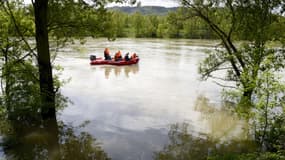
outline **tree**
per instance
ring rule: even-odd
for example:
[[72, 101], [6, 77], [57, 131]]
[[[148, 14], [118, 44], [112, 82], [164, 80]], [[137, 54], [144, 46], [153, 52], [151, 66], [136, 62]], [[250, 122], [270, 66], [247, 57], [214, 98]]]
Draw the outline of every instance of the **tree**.
[[[15, 118], [16, 115], [13, 112], [16, 107], [23, 106], [22, 111], [27, 111], [28, 106], [39, 106], [34, 102], [38, 102], [38, 96], [33, 94], [38, 88], [36, 84], [38, 79], [35, 75], [36, 71], [32, 63], [32, 58], [33, 54], [32, 50], [28, 44], [26, 39], [20, 36], [28, 36], [32, 35], [33, 31], [33, 22], [34, 21], [30, 20], [31, 16], [26, 16], [21, 3], [17, 2], [5, 3], [1, 1], [0, 8], [1, 6], [0, 15], [1, 26], [0, 33], [0, 55], [3, 59], [3, 63], [1, 63], [1, 91], [2, 89], [1, 103], [2, 107], [9, 113], [8, 116], [10, 118]], [[19, 36], [18, 30], [24, 31]], [[34, 105], [30, 104], [33, 100]]]
[[[58, 83], [54, 83], [55, 79], [52, 73], [52, 68], [49, 41], [49, 37], [60, 39], [66, 39], [64, 35], [68, 32], [72, 32], [72, 35], [76, 35], [74, 29], [79, 29], [83, 32], [78, 32], [79, 37], [86, 34], [81, 30], [86, 30], [90, 33], [102, 33], [103, 28], [109, 24], [103, 23], [98, 23], [101, 19], [96, 16], [89, 18], [84, 18], [82, 22], [82, 17], [76, 18], [74, 11], [72, 16], [59, 20], [63, 14], [52, 14], [55, 12], [49, 12], [56, 7], [63, 9], [59, 11], [70, 14], [65, 7], [72, 9], [82, 9], [79, 11], [84, 11], [86, 17], [90, 17], [90, 12], [93, 13], [97, 10], [100, 14], [105, 12], [104, 5], [107, 1], [101, 1], [92, 6], [80, 0], [75, 3], [69, 3], [69, 0], [61, 1], [53, 0], [38, 0], [32, 1], [32, 6], [26, 6], [19, 0], [14, 1], [0, 1], [0, 19], [1, 25], [0, 34], [0, 49], [1, 57], [4, 57], [4, 64], [1, 64], [1, 79], [4, 95], [0, 97], [4, 99], [1, 105], [1, 112], [6, 110], [8, 120], [13, 121], [13, 125], [20, 126], [20, 129], [14, 129], [20, 133], [23, 126], [24, 129], [26, 124], [32, 127], [36, 125], [47, 132], [53, 134], [53, 136], [48, 137], [46, 143], [49, 156], [55, 159], [59, 156], [59, 131], [56, 118], [56, 98], [55, 96]], [[37, 52], [32, 48], [27, 39], [28, 36], [35, 36]], [[61, 29], [65, 29], [61, 33], [65, 34], [59, 34]], [[24, 124], [18, 125], [22, 120]], [[103, 16], [103, 21], [108, 16]], [[35, 58], [37, 65], [34, 65]], [[91, 24], [88, 28], [86, 24]], [[50, 16], [53, 15], [54, 20]], [[98, 19], [93, 19], [95, 17]]]
[[128, 15], [123, 13], [117, 12], [113, 12], [115, 13], [112, 13], [111, 25], [113, 26], [113, 29], [110, 29], [114, 32], [116, 37], [125, 37], [129, 35], [127, 34], [131, 31], [128, 30], [129, 21], [128, 23]]
[[180, 32], [183, 27], [183, 22], [182, 18], [178, 17], [183, 15], [179, 14], [179, 12], [171, 12], [167, 15], [168, 29], [168, 33], [171, 39], [172, 38], [180, 38], [182, 37]]
[[[274, 40], [280, 40], [280, 37], [277, 37], [272, 34], [272, 25], [277, 22], [279, 12], [278, 8], [282, 5], [282, 1], [278, 0], [269, 1], [261, 0], [246, 1], [242, 0], [199, 0], [195, 1], [189, 0], [181, 0], [184, 7], [190, 9], [193, 15], [197, 16], [207, 23], [221, 41], [223, 48], [215, 52], [209, 53], [207, 58], [201, 63], [199, 70], [203, 79], [214, 78], [226, 81], [232, 81], [236, 84], [234, 87], [242, 88], [242, 97], [239, 102], [244, 110], [252, 106], [252, 96], [257, 86], [257, 81], [259, 78], [265, 67], [269, 67], [275, 70], [283, 69], [284, 55], [282, 56], [283, 50], [278, 50], [266, 47], [266, 42]], [[247, 41], [243, 46], [239, 46], [234, 41], [234, 36], [243, 35]], [[226, 77], [216, 77], [214, 73], [220, 70], [225, 70], [227, 73]], [[273, 64], [269, 66], [264, 66], [264, 59], [270, 56]]]
[[144, 18], [140, 13], [136, 12], [133, 16], [133, 25], [135, 29], [135, 36], [136, 38], [140, 38], [144, 36], [145, 30], [144, 32], [145, 28], [143, 27], [145, 23]]
[[[279, 9], [285, 6], [282, 0], [277, 0], [268, 1], [264, 0], [254, 0], [250, 1], [236, 0], [199, 0], [195, 1], [185, 0], [181, 0], [184, 6], [191, 9], [192, 13], [200, 18], [209, 25], [221, 41], [223, 48], [215, 51], [208, 54], [208, 56], [200, 65], [199, 71], [204, 79], [210, 78], [214, 78], [225, 81], [232, 81], [236, 83], [230, 87], [236, 88], [230, 91], [228, 95], [231, 101], [236, 97], [237, 107], [237, 113], [248, 121], [254, 134], [254, 140], [258, 142], [259, 146], [262, 151], [273, 151], [284, 150], [284, 126], [285, 122], [284, 118], [284, 84], [277, 78], [278, 72], [283, 71], [285, 59], [284, 50], [284, 28], [279, 28], [284, 25], [284, 17], [281, 16], [283, 12]], [[221, 70], [226, 70], [226, 77], [217, 77], [215, 73]], [[278, 47], [269, 47], [269, 42], [280, 43]], [[243, 43], [234, 43], [236, 37], [239, 40], [247, 40]], [[224, 87], [228, 86], [217, 82]]]
[[[112, 32], [108, 32], [111, 27], [107, 20], [110, 16], [104, 7], [106, 3], [113, 2], [113, 0], [99, 1], [91, 1], [87, 3], [83, 0], [76, 1], [62, 0], [64, 1], [56, 0], [32, 0], [32, 6], [24, 6], [21, 1], [15, 0], [13, 1], [1, 1], [1, 6], [4, 10], [7, 19], [9, 19], [12, 31], [6, 32], [3, 36], [2, 40], [6, 40], [6, 42], [1, 44], [4, 57], [8, 60], [7, 53], [14, 49], [12, 45], [8, 46], [4, 44], [12, 44], [15, 42], [21, 42], [21, 47], [16, 46], [22, 50], [19, 54], [24, 56], [22, 57], [18, 58], [25, 61], [27, 57], [33, 57], [37, 59], [38, 75], [34, 75], [39, 78], [39, 87], [41, 112], [43, 120], [55, 117], [55, 99], [56, 89], [54, 86], [54, 78], [52, 72], [52, 68], [49, 42], [49, 38], [56, 39], [56, 41], [66, 42], [66, 40], [74, 37], [78, 37], [80, 38], [89, 35], [95, 36], [100, 35], [105, 35], [108, 37], [113, 37]], [[36, 52], [26, 40], [27, 36], [35, 36], [36, 44]], [[9, 79], [6, 77], [6, 92], [9, 92]], [[29, 17], [20, 19], [16, 16]], [[125, 2], [124, 0], [115, 2]], [[29, 23], [34, 21], [34, 25]], [[8, 68], [5, 73], [9, 73]], [[19, 16], [15, 14], [19, 12]], [[26, 24], [22, 24], [23, 20]], [[30, 21], [26, 21], [27, 18]], [[4, 27], [5, 30], [8, 27]], [[14, 38], [9, 38], [13, 36]]]
[[258, 83], [258, 87], [256, 97], [256, 108], [253, 112], [252, 125], [254, 126], [255, 138], [262, 148], [263, 151], [275, 151], [279, 149], [285, 149], [284, 143], [285, 141], [285, 120], [284, 116], [285, 104], [284, 100], [285, 98], [285, 84], [281, 82], [281, 77], [277, 74], [269, 70], [265, 70], [261, 75]]
[[36, 39], [37, 53], [37, 58], [39, 70], [40, 88], [40, 92], [42, 109], [42, 113], [43, 119], [48, 119], [46, 118], [54, 117], [55, 113], [55, 94], [53, 82], [52, 66], [51, 65], [49, 48], [48, 33], [47, 25], [48, 21], [47, 17], [48, 13], [48, 0], [36, 0], [33, 3], [35, 19], [36, 35], [35, 34]]

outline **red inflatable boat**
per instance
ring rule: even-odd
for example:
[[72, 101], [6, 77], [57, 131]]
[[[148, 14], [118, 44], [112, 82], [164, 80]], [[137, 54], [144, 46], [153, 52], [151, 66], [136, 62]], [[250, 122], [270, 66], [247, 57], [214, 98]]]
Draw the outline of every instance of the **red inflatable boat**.
[[105, 60], [102, 58], [98, 58], [91, 60], [90, 64], [93, 65], [117, 65], [119, 66], [124, 65], [128, 65], [137, 64], [139, 62], [139, 58], [137, 57], [128, 61], [123, 60], [119, 61], [114, 61], [113, 59], [111, 60]]

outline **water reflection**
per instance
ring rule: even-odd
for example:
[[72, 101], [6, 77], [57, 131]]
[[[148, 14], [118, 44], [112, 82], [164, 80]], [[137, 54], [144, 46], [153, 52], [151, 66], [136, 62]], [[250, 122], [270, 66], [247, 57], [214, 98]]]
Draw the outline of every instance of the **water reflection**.
[[4, 158], [8, 160], [16, 160], [14, 159], [28, 160], [39, 159], [43, 160], [47, 159], [56, 160], [69, 160], [76, 159], [81, 160], [100, 159], [104, 160], [109, 158], [95, 138], [86, 132], [80, 132], [81, 128], [85, 126], [86, 123], [77, 127], [72, 127], [61, 122], [58, 123], [55, 118], [47, 121], [42, 121], [39, 119], [31, 121], [30, 117], [27, 117], [28, 120], [6, 120], [4, 115], [1, 119], [1, 126], [0, 131], [2, 135], [1, 145], [3, 153], [1, 158]]
[[207, 159], [212, 156], [218, 155], [227, 157], [228, 159], [232, 159], [231, 156], [242, 153], [247, 153], [255, 151], [255, 146], [253, 142], [248, 140], [233, 140], [224, 142], [220, 142], [218, 139], [214, 139], [205, 134], [204, 135], [196, 136], [190, 133], [189, 130], [192, 127], [186, 123], [180, 124], [172, 124], [168, 134], [170, 143], [165, 146], [163, 150], [155, 153], [155, 160], [172, 160], [176, 159], [183, 160], [203, 160]]
[[[58, 60], [58, 64], [62, 65], [65, 69], [61, 78], [67, 78], [71, 77], [73, 79], [62, 90], [65, 96], [68, 96], [74, 103], [63, 110], [60, 119], [65, 122], [80, 123], [86, 120], [90, 120], [90, 124], [85, 128], [88, 132], [103, 142], [104, 149], [112, 158], [120, 160], [131, 159], [152, 159], [153, 152], [161, 150], [164, 145], [168, 142], [167, 132], [169, 124], [180, 122], [187, 122], [191, 124], [191, 134], [204, 136], [213, 133], [217, 138], [224, 134], [222, 130], [224, 124], [229, 131], [230, 123], [226, 123], [229, 119], [221, 120], [232, 115], [224, 113], [219, 107], [208, 105], [209, 113], [204, 112], [198, 108], [194, 108], [195, 101], [198, 95], [202, 93], [216, 104], [220, 102], [219, 86], [210, 82], [202, 82], [199, 80], [198, 67], [199, 61], [205, 57], [204, 50], [209, 48], [207, 47], [194, 46], [187, 40], [175, 40], [171, 41], [167, 40], [139, 39], [119, 39], [113, 42], [109, 42], [102, 39], [88, 40], [84, 46], [88, 50], [86, 54], [91, 53], [102, 52], [105, 46], [111, 46], [111, 50], [119, 49], [122, 50], [134, 51], [139, 54], [142, 61], [139, 62], [139, 66], [134, 65], [130, 66], [90, 66], [88, 56], [79, 56], [77, 52], [65, 52], [61, 54], [63, 58]], [[231, 133], [238, 133], [236, 130]], [[215, 109], [211, 110], [209, 106]], [[223, 112], [219, 115], [219, 111]]]
[[237, 115], [233, 114], [229, 109], [229, 108], [233, 107], [232, 104], [224, 102], [218, 106], [213, 103], [211, 103], [209, 99], [203, 95], [199, 95], [194, 106], [194, 110], [197, 111], [201, 113], [200, 120], [201, 121], [205, 121], [206, 125], [207, 125], [208, 133], [211, 137], [215, 139], [219, 139], [221, 141], [225, 141], [229, 139], [247, 139], [248, 137], [247, 132], [248, 134], [248, 129], [246, 128], [247, 124], [243, 121], [239, 119]]
[[242, 126], [246, 126], [244, 122], [227, 110], [230, 104], [223, 102], [221, 106], [217, 107], [214, 103], [211, 103], [209, 99], [203, 95], [199, 95], [196, 100], [194, 110], [201, 113], [200, 120], [203, 121], [207, 125], [208, 131], [207, 133], [197, 133], [197, 130], [193, 130], [194, 127], [193, 124], [185, 123], [180, 123], [172, 124], [168, 133], [169, 143], [168, 145], [164, 146], [164, 149], [160, 151], [155, 153], [155, 159], [160, 160], [179, 159], [184, 160], [189, 160], [193, 159], [198, 160], [207, 159], [212, 156], [216, 156], [216, 155], [228, 157], [230, 160], [232, 155], [233, 156], [240, 153], [247, 153], [256, 151], [256, 147], [255, 142], [247, 138], [246, 133], [246, 129], [242, 128]]
[[121, 76], [122, 74], [127, 78], [128, 78], [132, 75], [137, 74], [139, 71], [139, 65], [137, 64], [133, 64], [135, 65], [123, 66], [106, 66], [108, 65], [100, 66], [91, 66], [93, 70], [97, 70], [97, 69], [101, 71], [103, 70], [104, 72], [105, 78], [108, 79], [111, 77], [109, 76], [115, 75], [115, 77]]

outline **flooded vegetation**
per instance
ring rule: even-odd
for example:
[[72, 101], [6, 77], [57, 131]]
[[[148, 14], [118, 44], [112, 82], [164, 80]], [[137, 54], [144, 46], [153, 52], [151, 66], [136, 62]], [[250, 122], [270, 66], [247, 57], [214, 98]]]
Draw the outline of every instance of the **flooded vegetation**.
[[[59, 50], [55, 64], [62, 67], [63, 71], [57, 73], [60, 79], [67, 82], [60, 90], [62, 95], [58, 102], [59, 107], [56, 119], [47, 123], [34, 117], [29, 114], [20, 115], [21, 119], [8, 119], [2, 116], [1, 133], [1, 140], [2, 148], [1, 155], [7, 159], [17, 159], [17, 157], [25, 157], [22, 159], [113, 159], [117, 160], [132, 159], [205, 159], [210, 156], [221, 155], [230, 156], [256, 151], [256, 144], [252, 141], [249, 127], [247, 122], [239, 118], [231, 109], [233, 104], [221, 101], [221, 88], [212, 81], [201, 81], [198, 71], [198, 63], [205, 57], [204, 53], [210, 51], [216, 45], [216, 41], [171, 40], [173, 41], [154, 39], [121, 39], [111, 42], [104, 39], [87, 39], [84, 45], [77, 42]], [[141, 60], [138, 64], [127, 66], [109, 66], [105, 65], [91, 66], [88, 58], [90, 54], [94, 54], [98, 57], [103, 56], [103, 51], [105, 46], [110, 47], [111, 54], [120, 49], [123, 53], [130, 52], [137, 52]]]
[[67, 125], [61, 122], [54, 121], [44, 122], [40, 123], [40, 120], [36, 121], [32, 121], [24, 120], [20, 121], [14, 120], [7, 121], [2, 119], [1, 130], [1, 147], [2, 145], [1, 154], [1, 158], [9, 160], [21, 159], [25, 160], [32, 159], [39, 159], [43, 160], [48, 159], [60, 159], [64, 160], [77, 159], [110, 159], [95, 138], [92, 137], [89, 133], [80, 131], [79, 128], [82, 128], [84, 125], [76, 127]]
[[[102, 159], [124, 160], [133, 159], [147, 159], [166, 160], [170, 159], [249, 160], [285, 159], [285, 89], [284, 74], [285, 64], [285, 34], [284, 2], [279, 0], [265, 1], [256, 0], [250, 1], [233, 0], [229, 1], [215, 0], [179, 0], [180, 6], [166, 14], [149, 15], [150, 10], [144, 14], [137, 12], [133, 14], [106, 8], [113, 0], [102, 1], [38, 0], [29, 1], [11, 0], [0, 2], [0, 85], [1, 89], [0, 100], [0, 159], [14, 160], [47, 159], [55, 160]], [[95, 58], [103, 56], [103, 50], [106, 58], [110, 60], [114, 53], [116, 62]], [[135, 55], [122, 61], [122, 57], [126, 54], [134, 55], [138, 54], [140, 62]], [[103, 64], [134, 64], [127, 66], [98, 65]], [[134, 5], [135, 1], [116, 0], [116, 2], [127, 2]], [[205, 38], [209, 40], [192, 40], [183, 38]], [[141, 2], [137, 2], [136, 8], [141, 8]]]

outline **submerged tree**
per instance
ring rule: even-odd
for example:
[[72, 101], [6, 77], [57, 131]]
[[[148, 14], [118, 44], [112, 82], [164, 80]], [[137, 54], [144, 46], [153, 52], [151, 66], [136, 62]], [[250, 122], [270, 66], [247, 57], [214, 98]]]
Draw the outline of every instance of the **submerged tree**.
[[[70, 33], [71, 35], [86, 36], [83, 31], [87, 31], [94, 34], [103, 33], [104, 29], [107, 26], [105, 17], [106, 11], [103, 6], [109, 1], [94, 1], [90, 4], [84, 1], [77, 1], [79, 2], [71, 1], [45, 0], [36, 0], [32, 2], [34, 11], [36, 34], [35, 33], [37, 48], [37, 59], [39, 71], [40, 87], [42, 111], [42, 115], [44, 119], [51, 117], [55, 114], [55, 92], [53, 82], [52, 66], [51, 63], [49, 47], [49, 30], [52, 36], [62, 38], [66, 38]], [[95, 16], [97, 12], [100, 13], [101, 17]], [[84, 14], [80, 13], [83, 12]]]
[[[283, 69], [284, 57], [283, 51], [266, 47], [266, 43], [272, 41], [280, 41], [282, 37], [274, 33], [274, 27], [285, 24], [280, 22], [284, 18], [279, 16], [282, 3], [280, 0], [268, 1], [252, 0], [254, 1], [232, 0], [200, 0], [196, 1], [188, 0], [180, 0], [185, 8], [189, 8], [192, 14], [199, 17], [207, 23], [221, 41], [223, 48], [210, 53], [206, 59], [201, 64], [199, 70], [203, 79], [212, 78], [228, 81], [232, 81], [236, 83], [236, 87], [241, 88], [243, 93], [240, 102], [244, 108], [248, 108], [251, 104], [252, 96], [257, 86], [257, 81], [265, 68], [271, 68], [274, 70], [278, 70]], [[239, 45], [233, 41], [237, 35], [247, 41], [243, 45]], [[214, 73], [221, 70], [225, 70], [227, 73], [226, 77], [216, 77]], [[264, 65], [264, 60], [271, 56], [272, 65], [268, 66]]]
[[285, 86], [284, 82], [280, 84], [281, 77], [275, 73], [270, 70], [266, 70], [260, 75], [261, 77], [259, 80], [255, 100], [256, 98], [255, 106], [256, 106], [252, 113], [251, 123], [255, 127], [254, 134], [256, 141], [260, 144], [262, 151], [270, 151], [285, 150], [285, 144], [284, 146], [285, 138], [285, 111]]
[[[280, 149], [284, 149], [284, 137], [280, 136], [284, 133], [284, 127], [280, 127], [285, 124], [284, 118], [284, 86], [280, 80], [276, 78], [279, 71], [283, 71], [285, 62], [284, 45], [284, 20], [282, 8], [284, 5], [284, 0], [254, 0], [250, 1], [238, 0], [181, 0], [184, 7], [189, 9], [189, 11], [192, 15], [197, 16], [207, 23], [221, 41], [222, 47], [213, 52], [209, 53], [207, 58], [200, 64], [199, 71], [204, 79], [212, 78], [228, 82], [234, 82], [231, 87], [235, 89], [227, 93], [232, 93], [227, 95], [232, 102], [235, 97], [238, 104], [236, 108], [239, 114], [246, 118], [251, 125], [255, 135], [255, 139], [265, 151], [275, 151]], [[225, 77], [219, 77], [215, 73], [222, 70], [226, 72]], [[229, 86], [218, 81], [217, 83], [223, 86]], [[274, 43], [279, 45], [273, 47], [269, 45]], [[235, 40], [242, 40], [246, 40], [243, 42], [235, 42]]]
[[[32, 5], [25, 5], [21, 0], [16, 0], [12, 1], [1, 1], [1, 14], [0, 20], [3, 21], [1, 31], [1, 53], [4, 58], [5, 64], [12, 60], [11, 66], [15, 63], [23, 62], [22, 64], [28, 61], [32, 64], [37, 63], [34, 66], [38, 68], [38, 72], [31, 72], [31, 75], [36, 79], [33, 83], [39, 84], [38, 93], [40, 100], [36, 100], [43, 119], [55, 117], [55, 96], [58, 86], [54, 87], [54, 79], [52, 71], [53, 67], [51, 61], [50, 45], [49, 40], [53, 40], [58, 45], [63, 45], [68, 39], [77, 38], [82, 38], [86, 36], [90, 36], [104, 35], [108, 37], [113, 37], [112, 32], [108, 32], [112, 27], [108, 21], [110, 15], [104, 7], [106, 3], [113, 2], [113, 0], [99, 1], [93, 1], [87, 2], [83, 1], [55, 0], [32, 0]], [[10, 91], [11, 82], [8, 76], [14, 74], [9, 71], [9, 68], [5, 67], [5, 74], [3, 74], [3, 84], [6, 95], [9, 95]], [[34, 44], [27, 40], [31, 36], [35, 37], [36, 43], [34, 49]], [[6, 96], [6, 100], [13, 100], [7, 96]], [[19, 85], [18, 81], [13, 83]], [[9, 103], [6, 103], [6, 104], [9, 109]], [[123, 0], [115, 2], [124, 2]]]
[[[53, 151], [53, 149], [57, 150], [59, 139], [59, 132], [56, 117], [56, 108], [57, 90], [60, 85], [55, 78], [52, 72], [53, 66], [51, 61], [49, 37], [61, 44], [69, 38], [74, 38], [66, 35], [84, 36], [86, 32], [96, 35], [103, 33], [103, 31], [107, 33], [108, 27], [108, 23], [101, 22], [100, 15], [106, 13], [104, 6], [107, 1], [94, 1], [94, 5], [80, 1], [71, 1], [67, 0], [61, 1], [53, 0], [38, 0], [32, 1], [32, 6], [27, 6], [20, 0], [14, 0], [12, 1], [0, 1], [0, 20], [1, 24], [0, 33], [0, 50], [2, 63], [1, 64], [1, 83], [2, 89], [0, 113], [12, 123], [16, 132], [21, 132], [23, 128], [16, 124], [23, 121], [22, 127], [33, 125], [30, 127], [38, 127], [46, 132], [55, 134], [45, 142], [47, 144], [49, 157], [54, 153], [57, 158], [59, 153]], [[30, 37], [35, 37], [36, 44]], [[66, 17], [62, 16], [66, 13]], [[108, 13], [104, 16], [108, 17]], [[56, 13], [50, 11], [57, 11]], [[84, 16], [88, 17], [83, 19]], [[76, 16], [80, 13], [80, 16]]]
[[1, 87], [2, 91], [1, 102], [1, 107], [7, 111], [8, 117], [13, 118], [18, 117], [13, 112], [17, 107], [21, 106], [23, 112], [28, 112], [29, 108], [37, 107], [40, 104], [34, 103], [39, 101], [37, 94], [34, 94], [39, 90], [38, 85], [37, 71], [35, 67], [32, 62], [33, 53], [25, 38], [19, 36], [18, 31], [21, 30], [24, 32], [21, 32], [22, 36], [27, 36], [32, 35], [33, 31], [32, 27], [30, 28], [26, 26], [33, 25], [33, 21], [30, 20], [30, 16], [25, 16], [25, 11], [22, 9], [20, 9], [21, 4], [16, 3], [12, 3], [8, 4], [1, 3], [0, 18], [1, 23], [0, 40], [0, 49], [1, 56], [3, 61], [1, 65]]
[[35, 21], [36, 35], [35, 34], [36, 39], [37, 53], [37, 59], [39, 71], [40, 87], [41, 104], [42, 108], [42, 113], [43, 119], [49, 118], [55, 116], [55, 94], [53, 82], [52, 68], [51, 64], [49, 46], [47, 25], [48, 21], [47, 17], [48, 13], [48, 0], [35, 0], [35, 2], [33, 2]]

